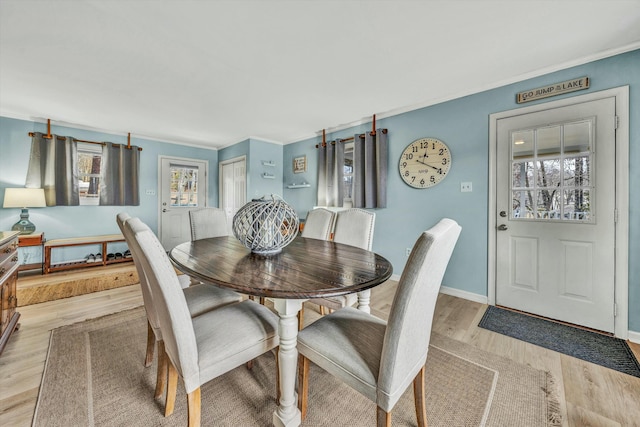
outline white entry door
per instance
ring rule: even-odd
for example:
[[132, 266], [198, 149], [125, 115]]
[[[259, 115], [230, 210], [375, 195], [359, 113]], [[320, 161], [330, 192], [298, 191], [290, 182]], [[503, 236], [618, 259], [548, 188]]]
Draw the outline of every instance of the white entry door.
[[233, 235], [232, 228], [232, 221], [235, 214], [240, 208], [246, 204], [246, 196], [247, 192], [246, 187], [246, 159], [244, 156], [219, 163], [220, 199], [220, 207], [225, 210], [227, 221], [229, 228], [229, 235]]
[[164, 248], [168, 251], [178, 244], [191, 240], [190, 233], [189, 210], [200, 208], [207, 206], [207, 180], [208, 162], [194, 159], [174, 158], [160, 156], [160, 207], [159, 236]]
[[615, 120], [615, 98], [607, 98], [497, 120], [496, 203], [496, 304], [608, 332], [614, 332], [615, 262], [615, 167], [616, 151]]

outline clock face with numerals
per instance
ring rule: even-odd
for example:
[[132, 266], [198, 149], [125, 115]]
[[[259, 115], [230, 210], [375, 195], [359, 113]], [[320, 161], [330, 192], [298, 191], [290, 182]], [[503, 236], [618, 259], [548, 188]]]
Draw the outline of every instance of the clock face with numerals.
[[401, 176], [405, 183], [412, 187], [422, 189], [431, 187], [437, 184], [443, 180], [449, 171], [451, 164], [451, 153], [446, 144], [438, 139], [429, 137], [419, 139], [413, 142], [406, 147], [401, 156], [399, 163], [399, 171]]

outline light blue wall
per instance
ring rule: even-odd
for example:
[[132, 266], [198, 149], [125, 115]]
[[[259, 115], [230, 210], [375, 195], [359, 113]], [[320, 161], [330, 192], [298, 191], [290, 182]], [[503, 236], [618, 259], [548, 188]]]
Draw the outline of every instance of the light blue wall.
[[[629, 302], [629, 329], [640, 332], [640, 232], [640, 56], [640, 50], [623, 54], [447, 102], [379, 120], [376, 126], [389, 129], [389, 155], [388, 208], [376, 210], [377, 217], [373, 249], [391, 261], [396, 274], [401, 273], [406, 261], [405, 249], [411, 247], [419, 234], [443, 217], [451, 217], [460, 223], [463, 230], [443, 283], [447, 286], [482, 296], [487, 296], [488, 190], [489, 114], [522, 107], [515, 102], [515, 94], [521, 91], [587, 75], [591, 81], [591, 87], [587, 90], [526, 104], [531, 105], [626, 85], [630, 85], [630, 163]], [[433, 188], [424, 190], [413, 189], [403, 183], [397, 171], [397, 163], [403, 149], [414, 140], [428, 136], [442, 139], [452, 150], [453, 165], [446, 179]], [[315, 146], [320, 137], [284, 146], [284, 164], [290, 163], [293, 157], [306, 154], [310, 165], [304, 179], [313, 186], [305, 189], [284, 189], [285, 199], [294, 205], [302, 218], [315, 205], [317, 181], [317, 158]], [[370, 125], [346, 130], [327, 136], [327, 139], [349, 136], [370, 129]], [[284, 178], [285, 184], [300, 180], [301, 176], [296, 176], [286, 167]], [[461, 193], [459, 184], [464, 181], [473, 182], [473, 193]]]
[[[248, 199], [257, 198], [264, 196], [269, 197], [272, 193], [282, 197], [283, 185], [283, 165], [282, 161], [283, 155], [283, 146], [254, 139], [250, 139], [250, 155], [249, 164], [251, 180], [248, 190]], [[274, 162], [275, 166], [265, 166], [262, 162], [270, 162]], [[274, 175], [274, 179], [264, 178], [265, 173], [270, 175]]]
[[[198, 159], [209, 162], [208, 197], [210, 206], [217, 206], [218, 194], [217, 178], [218, 174], [218, 151], [136, 138], [132, 136], [131, 144], [142, 147], [140, 167], [140, 206], [85, 206], [34, 208], [29, 210], [31, 220], [36, 226], [38, 231], [44, 231], [47, 239], [118, 233], [115, 217], [118, 212], [125, 211], [139, 217], [157, 232], [158, 218], [158, 162], [159, 155]], [[4, 201], [4, 189], [8, 187], [20, 187], [25, 185], [31, 142], [28, 132], [46, 132], [46, 124], [8, 118], [0, 116], [0, 196]], [[52, 125], [51, 130], [53, 134], [63, 135], [91, 141], [107, 141], [127, 144], [127, 136], [109, 134]], [[7, 230], [19, 219], [20, 209], [0, 209], [0, 229]], [[154, 195], [145, 194], [146, 189], [153, 190]]]
[[[219, 161], [221, 162], [242, 156], [246, 156], [247, 180], [247, 200], [275, 194], [282, 196], [283, 188], [283, 167], [282, 163], [283, 153], [283, 145], [266, 142], [254, 138], [250, 138], [228, 147], [219, 150]], [[265, 173], [274, 175], [274, 179], [266, 179], [261, 176]], [[273, 162], [275, 166], [264, 166], [262, 161], [268, 161]]]

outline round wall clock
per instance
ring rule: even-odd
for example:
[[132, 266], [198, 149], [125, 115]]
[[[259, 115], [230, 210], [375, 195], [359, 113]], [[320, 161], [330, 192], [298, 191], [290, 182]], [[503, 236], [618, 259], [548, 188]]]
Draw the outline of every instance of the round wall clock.
[[442, 181], [449, 171], [451, 164], [451, 152], [445, 143], [438, 139], [428, 137], [419, 139], [413, 142], [406, 147], [401, 156], [399, 163], [399, 171], [401, 176], [405, 183], [412, 187], [422, 189], [431, 187]]

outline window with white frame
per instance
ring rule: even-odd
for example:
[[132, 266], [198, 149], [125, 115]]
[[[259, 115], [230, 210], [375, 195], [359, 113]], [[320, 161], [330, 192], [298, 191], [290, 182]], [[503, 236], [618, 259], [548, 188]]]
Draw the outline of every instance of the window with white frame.
[[353, 205], [353, 187], [354, 165], [353, 159], [354, 143], [350, 142], [345, 144], [345, 147], [343, 171], [344, 196], [343, 200], [344, 204], [343, 206], [348, 207]]
[[84, 143], [78, 143], [77, 147], [78, 183], [79, 205], [100, 205], [100, 185], [102, 162], [102, 146], [98, 144]]

